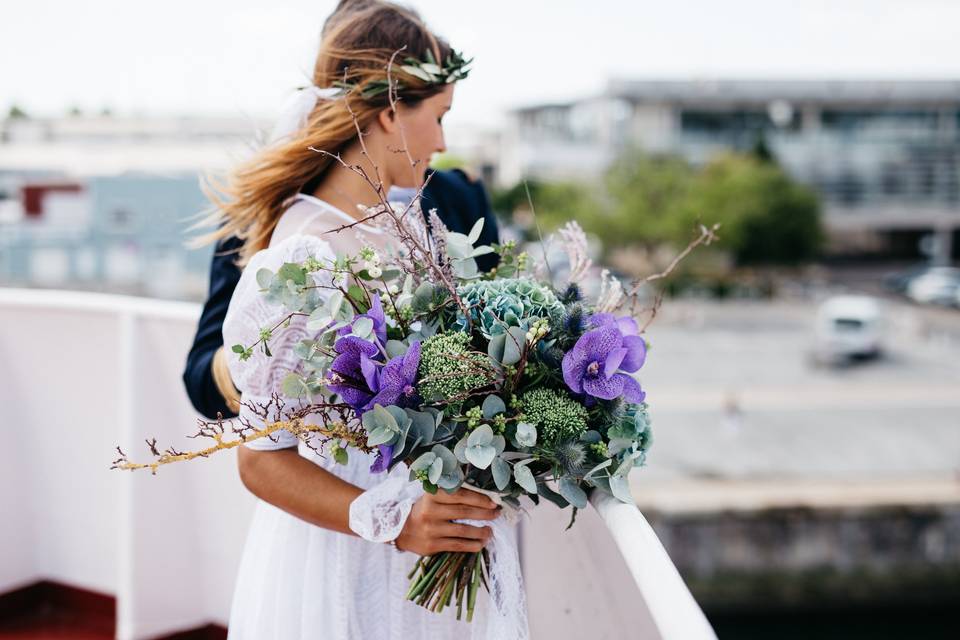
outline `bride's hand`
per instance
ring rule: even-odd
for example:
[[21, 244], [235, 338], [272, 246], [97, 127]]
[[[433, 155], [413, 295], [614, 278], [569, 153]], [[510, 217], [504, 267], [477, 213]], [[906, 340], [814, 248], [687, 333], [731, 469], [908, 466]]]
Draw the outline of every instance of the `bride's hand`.
[[500, 516], [501, 508], [486, 496], [475, 491], [462, 488], [451, 494], [439, 489], [436, 494], [425, 493], [413, 506], [402, 531], [395, 541], [398, 549], [424, 555], [432, 555], [444, 551], [465, 552], [478, 552], [484, 547], [492, 535], [492, 528], [450, 522], [457, 519], [492, 520]]

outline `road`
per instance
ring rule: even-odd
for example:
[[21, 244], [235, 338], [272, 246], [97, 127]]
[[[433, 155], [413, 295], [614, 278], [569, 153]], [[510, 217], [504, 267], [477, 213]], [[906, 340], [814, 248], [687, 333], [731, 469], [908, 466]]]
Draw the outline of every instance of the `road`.
[[704, 302], [668, 301], [647, 333], [652, 345], [640, 378], [651, 406], [655, 440], [647, 468], [634, 476], [634, 484], [691, 477], [740, 480], [783, 479], [827, 481], [955, 476], [960, 470], [960, 312], [926, 309], [888, 301], [887, 355], [880, 360], [837, 369], [814, 367], [809, 356], [816, 303], [804, 300], [768, 302]]

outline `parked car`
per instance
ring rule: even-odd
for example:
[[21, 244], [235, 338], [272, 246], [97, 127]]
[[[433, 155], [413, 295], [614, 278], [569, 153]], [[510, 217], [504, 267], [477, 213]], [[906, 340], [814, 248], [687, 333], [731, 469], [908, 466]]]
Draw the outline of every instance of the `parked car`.
[[925, 272], [913, 278], [908, 284], [906, 290], [907, 297], [920, 304], [938, 304], [951, 306], [957, 304], [957, 298], [960, 291], [960, 269], [949, 267], [932, 267]]
[[820, 305], [817, 312], [815, 328], [815, 357], [818, 362], [833, 363], [855, 359], [879, 358], [883, 350], [883, 330], [884, 320], [881, 304], [876, 298], [865, 296], [844, 295], [829, 298]]

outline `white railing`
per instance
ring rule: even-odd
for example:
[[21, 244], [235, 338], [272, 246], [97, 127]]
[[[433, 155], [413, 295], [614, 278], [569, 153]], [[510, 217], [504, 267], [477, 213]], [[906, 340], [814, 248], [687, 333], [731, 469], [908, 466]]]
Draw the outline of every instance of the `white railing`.
[[[46, 578], [117, 596], [117, 638], [145, 638], [214, 622], [226, 624], [235, 573], [254, 501], [239, 482], [232, 453], [162, 471], [156, 477], [108, 470], [117, 444], [133, 457], [145, 458], [147, 437], [184, 449], [192, 447], [185, 435], [197, 421], [179, 379], [199, 313], [198, 305], [76, 292], [0, 289], [0, 402], [4, 446], [0, 451], [0, 509], [4, 544], [0, 546], [0, 593]], [[714, 635], [646, 521], [635, 508], [594, 495], [594, 508], [580, 515], [574, 528], [564, 531], [569, 514], [548, 504], [523, 521], [521, 547], [533, 638], [654, 638], [694, 640]]]

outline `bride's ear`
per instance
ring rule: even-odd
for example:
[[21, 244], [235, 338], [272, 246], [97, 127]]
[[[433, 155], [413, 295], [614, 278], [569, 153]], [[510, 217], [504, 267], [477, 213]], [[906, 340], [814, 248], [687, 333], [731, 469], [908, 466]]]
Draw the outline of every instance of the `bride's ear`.
[[377, 117], [377, 120], [382, 129], [388, 134], [393, 134], [396, 130], [398, 125], [397, 118], [397, 114], [392, 107], [387, 107], [380, 111]]

